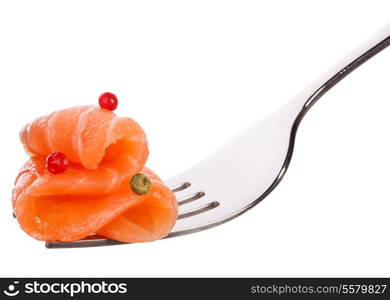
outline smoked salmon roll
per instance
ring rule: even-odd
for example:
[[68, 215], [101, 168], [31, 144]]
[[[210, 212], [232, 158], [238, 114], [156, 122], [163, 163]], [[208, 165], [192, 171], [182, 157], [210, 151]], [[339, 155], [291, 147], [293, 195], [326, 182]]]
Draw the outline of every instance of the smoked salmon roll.
[[[35, 239], [46, 241], [75, 241], [97, 234], [107, 238], [125, 242], [145, 242], [160, 239], [168, 235], [176, 221], [178, 209], [175, 196], [152, 171], [144, 167], [149, 153], [146, 136], [142, 128], [131, 118], [119, 117], [111, 111], [94, 106], [80, 106], [57, 111], [37, 119], [25, 126], [20, 133], [20, 139], [30, 157], [18, 174], [13, 191], [12, 202], [17, 219], [22, 229]], [[70, 161], [65, 172], [58, 174], [53, 174], [48, 171], [46, 158], [53, 153], [61, 153]], [[130, 183], [132, 178], [140, 173], [150, 180], [150, 191], [141, 195], [135, 192]]]

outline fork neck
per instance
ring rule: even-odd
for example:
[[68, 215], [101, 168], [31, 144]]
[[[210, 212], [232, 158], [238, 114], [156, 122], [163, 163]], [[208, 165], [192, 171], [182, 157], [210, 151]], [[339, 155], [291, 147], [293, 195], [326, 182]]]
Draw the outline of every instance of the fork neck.
[[364, 63], [390, 45], [390, 23], [389, 23], [383, 27], [383, 28], [362, 44], [346, 56], [335, 65], [321, 75], [318, 79], [314, 81], [305, 89], [293, 98], [286, 106], [286, 109], [294, 110], [297, 117], [295, 121], [297, 127], [300, 121], [306, 113], [322, 96], [339, 82]]

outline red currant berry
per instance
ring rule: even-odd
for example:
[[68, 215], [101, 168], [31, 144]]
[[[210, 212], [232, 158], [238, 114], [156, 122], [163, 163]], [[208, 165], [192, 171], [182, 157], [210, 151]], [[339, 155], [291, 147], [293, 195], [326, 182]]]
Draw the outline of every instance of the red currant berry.
[[64, 154], [60, 152], [55, 152], [50, 154], [49, 154], [46, 159], [46, 166], [47, 170], [53, 174], [59, 174], [65, 172], [69, 166], [69, 161], [65, 154]]
[[108, 92], [104, 93], [99, 97], [99, 103], [100, 107], [108, 110], [112, 111], [116, 109], [118, 105], [118, 100], [116, 96], [112, 93]]

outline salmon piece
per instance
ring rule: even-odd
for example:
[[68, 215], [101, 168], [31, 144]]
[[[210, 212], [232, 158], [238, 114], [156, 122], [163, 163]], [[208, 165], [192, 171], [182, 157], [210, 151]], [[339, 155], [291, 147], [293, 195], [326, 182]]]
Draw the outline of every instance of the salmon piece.
[[[13, 192], [12, 202], [17, 219], [22, 229], [31, 236], [39, 240], [50, 241], [74, 241], [96, 234], [109, 238], [125, 242], [144, 242], [159, 239], [169, 234], [177, 218], [177, 202], [173, 194], [152, 171], [144, 167], [148, 154], [148, 147], [145, 133], [137, 123], [129, 118], [118, 117], [110, 111], [93, 106], [81, 106], [57, 111], [37, 119], [23, 128], [20, 135], [22, 143], [31, 157], [19, 171]], [[53, 175], [45, 168], [45, 157], [52, 152], [62, 152], [70, 159], [70, 166], [64, 173]], [[152, 186], [150, 193], [141, 196], [134, 193], [129, 185], [130, 178], [140, 171], [151, 178]]]
[[171, 190], [167, 188], [157, 176], [151, 170], [144, 168], [141, 172], [148, 176], [152, 182], [152, 186], [151, 191], [145, 196], [137, 196], [143, 200], [134, 203], [131, 209], [128, 209], [106, 225], [99, 229], [96, 233], [107, 238], [124, 242], [144, 242], [156, 240], [166, 236], [170, 233], [177, 219], [178, 207], [177, 201]]
[[43, 168], [39, 179], [30, 186], [30, 193], [39, 195], [66, 194], [74, 195], [81, 194], [96, 194], [108, 193], [118, 187], [130, 174], [134, 174], [140, 171], [146, 162], [148, 155], [148, 147], [145, 134], [141, 127], [132, 119], [117, 117], [113, 112], [93, 106], [81, 106], [58, 111], [46, 116], [41, 117], [24, 127], [20, 134], [21, 140], [27, 152], [32, 156], [44, 160], [47, 155], [53, 152], [64, 152], [71, 162], [71, 166], [67, 172], [53, 176]]
[[110, 167], [117, 155], [124, 155], [136, 160], [140, 165], [146, 162], [148, 155], [147, 143], [145, 134], [141, 127], [133, 120], [129, 118], [119, 117], [112, 112], [95, 106], [80, 106], [57, 111], [53, 113], [39, 118], [34, 121], [23, 128], [20, 134], [20, 138], [28, 153], [33, 156], [46, 156], [53, 152], [62, 152], [66, 154], [70, 161], [81, 164], [85, 169], [97, 169], [100, 165]]

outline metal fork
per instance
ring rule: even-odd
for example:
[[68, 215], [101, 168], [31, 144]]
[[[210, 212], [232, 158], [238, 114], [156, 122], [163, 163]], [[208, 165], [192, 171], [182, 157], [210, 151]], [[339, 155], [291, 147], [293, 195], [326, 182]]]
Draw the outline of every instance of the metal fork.
[[[264, 199], [280, 182], [286, 173], [293, 153], [295, 138], [299, 124], [307, 112], [319, 98], [359, 66], [390, 45], [390, 23], [370, 39], [325, 73], [284, 106], [265, 119], [260, 121], [231, 140], [223, 147], [208, 158], [166, 182], [176, 194], [179, 202], [179, 215], [176, 225], [168, 238], [194, 233], [220, 225], [244, 213]], [[99, 246], [125, 244], [117, 241], [96, 237], [73, 242], [46, 242], [46, 248], [66, 248]]]

